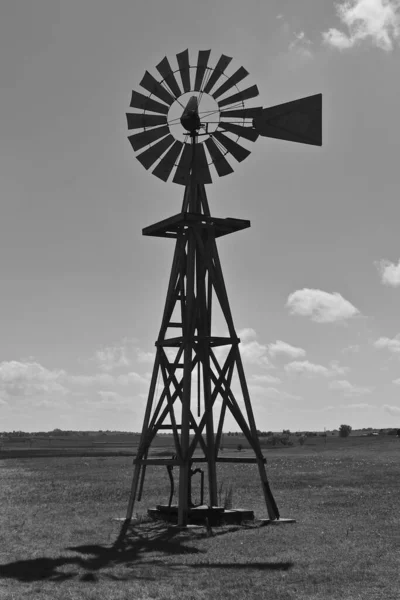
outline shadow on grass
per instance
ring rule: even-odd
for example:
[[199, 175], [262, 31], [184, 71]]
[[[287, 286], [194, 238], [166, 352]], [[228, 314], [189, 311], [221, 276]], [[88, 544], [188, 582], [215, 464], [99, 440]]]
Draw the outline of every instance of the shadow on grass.
[[[180, 539], [182, 532], [174, 528], [168, 528], [146, 524], [136, 528], [124, 523], [116, 541], [112, 546], [92, 545], [85, 545], [67, 548], [68, 551], [80, 554], [80, 556], [62, 556], [55, 558], [43, 557], [26, 560], [22, 560], [0, 565], [0, 579], [8, 578], [26, 582], [45, 580], [60, 582], [81, 575], [81, 581], [97, 581], [95, 573], [107, 568], [119, 565], [134, 567], [136, 562], [141, 567], [148, 565], [164, 564], [156, 560], [145, 560], [146, 553], [149, 557], [154, 553], [163, 553], [167, 555], [194, 554], [205, 552], [196, 548], [185, 546], [183, 542], [188, 540]], [[142, 568], [132, 574], [135, 579], [153, 579], [156, 577], [146, 576], [141, 577]], [[75, 567], [72, 571], [64, 572], [69, 567]], [[82, 570], [87, 572], [82, 575]]]
[[[116, 540], [112, 546], [105, 546], [94, 544], [69, 547], [68, 551], [76, 553], [76, 556], [62, 556], [55, 558], [44, 557], [18, 561], [0, 565], [0, 579], [12, 579], [24, 582], [43, 581], [62, 582], [76, 577], [85, 582], [97, 582], [99, 573], [107, 579], [118, 581], [129, 579], [146, 580], [160, 579], [163, 574], [167, 577], [179, 570], [210, 568], [219, 569], [288, 570], [293, 564], [288, 562], [238, 563], [218, 563], [200, 562], [184, 565], [169, 564], [159, 559], [153, 554], [178, 555], [192, 555], [205, 554], [207, 550], [202, 550], [192, 546], [186, 546], [185, 542], [203, 538], [209, 534], [203, 529], [194, 533], [174, 527], [151, 523], [143, 524], [137, 527], [124, 523]], [[104, 571], [122, 566], [131, 568], [129, 577]], [[222, 535], [230, 531], [216, 531], [214, 535]], [[159, 567], [155, 572], [153, 567]]]

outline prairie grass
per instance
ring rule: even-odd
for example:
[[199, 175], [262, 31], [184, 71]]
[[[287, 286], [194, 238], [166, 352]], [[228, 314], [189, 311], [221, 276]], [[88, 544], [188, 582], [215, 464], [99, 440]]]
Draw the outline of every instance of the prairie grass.
[[[346, 440], [327, 450], [307, 446], [267, 451], [269, 479], [282, 516], [298, 520], [294, 525], [261, 527], [257, 524], [240, 527], [214, 528], [212, 537], [204, 528], [182, 530], [151, 522], [146, 517], [146, 509], [169, 498], [169, 483], [165, 467], [148, 468], [142, 502], [135, 505], [135, 520], [126, 532], [113, 518], [125, 516], [132, 474], [132, 459], [127, 457], [43, 458], [8, 459], [0, 461], [0, 600], [32, 598], [39, 600], [126, 600], [130, 599], [147, 600], [259, 599], [284, 600], [398, 600], [400, 596], [400, 524], [399, 515], [400, 479], [400, 440], [386, 438], [378, 444], [367, 439], [363, 444], [346, 445]], [[232, 488], [233, 506], [253, 509], [258, 517], [267, 517], [256, 467], [242, 464], [219, 464], [218, 478], [222, 496]]]

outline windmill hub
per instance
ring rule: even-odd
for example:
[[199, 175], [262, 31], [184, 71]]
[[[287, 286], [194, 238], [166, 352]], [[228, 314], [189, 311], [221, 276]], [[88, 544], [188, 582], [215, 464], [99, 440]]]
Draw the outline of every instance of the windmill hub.
[[182, 126], [188, 131], [193, 134], [200, 129], [201, 125], [198, 106], [198, 100], [196, 96], [191, 96], [182, 115], [180, 119]]

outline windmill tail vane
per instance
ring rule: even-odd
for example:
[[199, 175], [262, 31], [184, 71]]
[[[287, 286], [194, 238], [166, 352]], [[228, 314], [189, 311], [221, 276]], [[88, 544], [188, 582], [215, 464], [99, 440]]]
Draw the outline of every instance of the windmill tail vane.
[[[322, 95], [318, 94], [269, 108], [247, 105], [260, 94], [256, 85], [241, 89], [240, 85], [249, 74], [242, 66], [229, 74], [230, 57], [221, 54], [214, 67], [209, 66], [211, 50], [199, 50], [196, 65], [190, 65], [189, 51], [176, 54], [177, 68], [173, 69], [166, 56], [157, 66], [158, 80], [147, 71], [139, 84], [148, 94], [132, 91], [130, 107], [142, 112], [127, 112], [129, 140], [141, 165], [165, 183], [172, 174], [172, 182], [186, 186], [181, 212], [143, 229], [143, 235], [175, 239], [175, 249], [161, 325], [156, 343], [156, 354], [139, 445], [134, 461], [134, 470], [126, 520], [131, 520], [135, 501], [141, 499], [147, 466], [166, 466], [171, 488], [169, 503], [148, 511], [153, 518], [174, 521], [181, 525], [208, 519], [208, 523], [240, 522], [254, 517], [252, 511], [241, 509], [227, 511], [217, 505], [217, 464], [256, 464], [270, 523], [294, 522], [282, 519], [270, 487], [240, 352], [240, 340], [236, 333], [216, 243], [218, 238], [250, 227], [250, 222], [243, 219], [211, 217], [205, 185], [233, 172], [232, 161], [241, 162], [251, 154], [249, 148], [260, 136], [318, 146], [322, 144]], [[251, 456], [221, 455], [224, 423], [227, 415], [237, 424], [248, 444]], [[198, 506], [193, 502], [191, 477], [203, 469], [191, 468], [196, 462], [207, 466], [208, 504], [203, 504], [203, 483]], [[169, 458], [153, 456], [151, 447], [158, 434], [164, 430], [172, 432], [173, 452]], [[228, 335], [221, 336], [214, 331], [213, 318], [216, 306], [220, 308]], [[178, 503], [172, 504], [175, 487], [172, 474], [174, 466], [179, 470]]]

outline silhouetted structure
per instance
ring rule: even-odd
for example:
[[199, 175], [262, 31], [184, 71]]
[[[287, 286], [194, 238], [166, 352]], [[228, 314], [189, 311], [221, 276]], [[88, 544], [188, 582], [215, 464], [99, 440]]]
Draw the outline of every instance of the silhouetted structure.
[[[267, 109], [245, 107], [244, 102], [258, 95], [257, 85], [241, 91], [237, 86], [249, 74], [242, 66], [228, 78], [225, 71], [232, 59], [222, 54], [214, 69], [208, 66], [210, 51], [199, 51], [196, 67], [190, 66], [188, 50], [177, 55], [178, 69], [173, 71], [166, 57], [156, 67], [162, 78], [159, 82], [147, 71], [140, 84], [150, 95], [132, 92], [131, 107], [141, 109], [143, 113], [127, 113], [128, 129], [144, 129], [128, 137], [135, 151], [144, 150], [136, 157], [147, 170], [156, 163], [152, 173], [166, 182], [172, 172], [174, 182], [185, 186], [181, 213], [145, 228], [142, 234], [175, 239], [175, 251], [161, 326], [156, 344], [156, 355], [140, 442], [136, 458], [127, 520], [131, 519], [136, 498], [141, 498], [146, 469], [150, 465], [179, 466], [179, 500], [176, 509], [179, 524], [185, 525], [194, 513], [188, 505], [190, 486], [190, 470], [193, 463], [207, 463], [209, 507], [217, 507], [216, 462], [257, 463], [269, 519], [279, 520], [279, 512], [269, 485], [239, 349], [240, 340], [235, 329], [215, 239], [250, 227], [250, 221], [240, 219], [211, 217], [205, 186], [212, 182], [210, 166], [220, 177], [234, 172], [227, 158], [229, 154], [238, 161], [244, 160], [251, 152], [237, 142], [238, 137], [254, 143], [259, 135], [321, 146], [321, 94]], [[254, 452], [255, 457], [235, 458], [220, 456], [221, 439], [226, 411], [230, 411]], [[163, 430], [172, 430], [176, 456], [169, 458], [156, 458], [149, 456], [149, 449], [157, 433]], [[216, 335], [211, 324], [216, 304], [221, 310], [229, 335]], [[207, 95], [215, 105], [213, 110], [199, 111], [202, 100]], [[171, 118], [171, 109], [177, 101], [184, 110], [179, 118]], [[183, 141], [171, 135], [177, 126], [183, 128]], [[161, 505], [157, 510], [172, 514]], [[160, 390], [156, 385], [160, 377], [162, 385]], [[182, 83], [175, 79], [178, 72]], [[222, 77], [223, 83], [215, 89]]]

